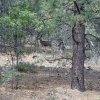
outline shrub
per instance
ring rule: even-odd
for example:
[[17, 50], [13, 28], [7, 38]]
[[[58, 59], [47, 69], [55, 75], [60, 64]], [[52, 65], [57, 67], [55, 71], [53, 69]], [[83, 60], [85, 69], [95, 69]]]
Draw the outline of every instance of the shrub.
[[92, 90], [93, 90], [93, 82], [89, 80], [88, 79], [86, 83], [87, 89]]
[[37, 67], [38, 66], [36, 66], [33, 64], [20, 62], [19, 64], [14, 66], [17, 71], [22, 72], [33, 72], [33, 69]]
[[14, 69], [11, 69], [11, 70], [3, 74], [2, 75], [2, 85], [6, 87], [11, 87], [13, 89], [18, 89], [19, 87], [19, 83], [21, 79], [21, 74]]

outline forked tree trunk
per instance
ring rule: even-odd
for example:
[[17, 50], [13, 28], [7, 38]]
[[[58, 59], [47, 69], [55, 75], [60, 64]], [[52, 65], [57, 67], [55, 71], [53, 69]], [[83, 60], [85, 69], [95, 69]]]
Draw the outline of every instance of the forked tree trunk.
[[72, 77], [71, 88], [73, 89], [77, 89], [81, 91], [84, 91], [85, 90], [84, 81], [84, 58], [85, 54], [84, 50], [85, 36], [85, 26], [80, 22], [79, 22], [75, 24], [72, 30], [73, 42], [73, 51], [72, 66]]

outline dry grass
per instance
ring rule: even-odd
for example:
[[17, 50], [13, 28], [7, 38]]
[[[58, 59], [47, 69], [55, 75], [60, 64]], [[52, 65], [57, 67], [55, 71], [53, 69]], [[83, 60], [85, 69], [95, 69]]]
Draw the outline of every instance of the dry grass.
[[1, 88], [0, 91], [0, 100], [99, 100], [100, 98], [100, 93], [98, 92], [91, 91], [87, 91], [83, 93], [78, 92], [80, 91], [75, 90], [71, 90], [68, 86], [64, 85], [63, 86], [55, 87], [57, 88], [53, 87], [49, 87], [45, 89], [38, 88], [38, 90], [23, 90], [25, 89], [21, 90], [20, 89], [18, 90], [10, 90], [12, 89], [5, 90], [5, 88]]
[[[86, 62], [85, 66], [87, 67], [85, 71], [85, 83], [87, 91], [83, 93], [78, 92], [80, 91], [70, 89], [70, 74], [69, 70], [71, 66], [71, 62], [69, 61], [63, 60], [52, 62], [47, 62], [45, 58], [51, 59], [52, 57], [51, 55], [39, 54], [34, 53], [36, 54], [26, 55], [23, 59], [22, 57], [22, 61], [35, 64], [38, 66], [45, 66], [43, 67], [39, 67], [36, 69], [34, 69], [36, 73], [20, 73], [21, 77], [19, 81], [19, 85], [18, 87], [19, 89], [17, 90], [9, 88], [11, 86], [9, 85], [5, 87], [1, 87], [0, 90], [0, 100], [100, 100], [100, 72], [99, 63], [98, 61], [98, 65], [91, 60], [87, 62]], [[0, 61], [1, 65], [9, 64], [9, 61], [7, 64], [7, 61], [11, 58], [7, 55], [0, 55]], [[90, 67], [91, 65], [91, 69], [87, 69], [89, 65]], [[12, 84], [16, 84], [15, 80]], [[33, 56], [37, 56], [34, 58], [33, 60]]]

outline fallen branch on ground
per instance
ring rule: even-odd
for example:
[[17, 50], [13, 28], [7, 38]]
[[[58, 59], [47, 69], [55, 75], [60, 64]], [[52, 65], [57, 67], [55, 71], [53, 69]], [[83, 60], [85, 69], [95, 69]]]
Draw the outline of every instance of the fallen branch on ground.
[[54, 61], [63, 59], [72, 60], [72, 58], [64, 57], [59, 57], [61, 58], [50, 59], [44, 58], [48, 61]]

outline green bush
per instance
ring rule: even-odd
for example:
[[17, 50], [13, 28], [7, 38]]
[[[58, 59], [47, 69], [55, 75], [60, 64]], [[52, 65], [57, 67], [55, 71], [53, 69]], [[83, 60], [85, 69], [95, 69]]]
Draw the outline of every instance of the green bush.
[[8, 84], [9, 84], [9, 83], [13, 78], [13, 77], [17, 75], [17, 73], [15, 69], [13, 69], [3, 74], [2, 75], [2, 84], [5, 84], [3, 85]]
[[20, 64], [14, 66], [17, 71], [22, 72], [33, 72], [33, 69], [36, 67], [38, 67], [33, 64], [27, 63], [20, 62], [22, 63], [18, 63]]
[[15, 69], [11, 69], [11, 70], [3, 74], [2, 75], [2, 86], [7, 87], [5, 88], [9, 87], [7, 88], [11, 87], [13, 89], [18, 89], [20, 85], [19, 84], [19, 83], [21, 79], [21, 73], [17, 72]]

